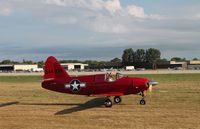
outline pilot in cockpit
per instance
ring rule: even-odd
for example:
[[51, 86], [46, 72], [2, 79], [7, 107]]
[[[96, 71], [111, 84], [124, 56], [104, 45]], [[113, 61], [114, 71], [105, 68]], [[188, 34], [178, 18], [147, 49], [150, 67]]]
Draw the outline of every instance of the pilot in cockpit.
[[106, 74], [107, 78], [108, 83], [109, 82], [113, 82], [114, 80], [111, 74], [112, 73], [108, 73]]

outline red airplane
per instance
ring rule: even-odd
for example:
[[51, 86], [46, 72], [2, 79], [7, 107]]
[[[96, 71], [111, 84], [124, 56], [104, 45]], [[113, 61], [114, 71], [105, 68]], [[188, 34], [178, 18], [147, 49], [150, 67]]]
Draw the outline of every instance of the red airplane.
[[116, 103], [120, 103], [121, 101], [121, 96], [125, 95], [134, 94], [139, 94], [143, 97], [140, 101], [141, 106], [146, 104], [145, 100], [146, 92], [151, 86], [155, 86], [159, 83], [154, 81], [149, 81], [148, 79], [144, 78], [140, 78], [124, 76], [118, 73], [116, 75], [116, 79], [112, 81], [110, 74], [101, 74], [82, 76], [75, 77], [69, 76], [67, 72], [65, 70], [56, 59], [52, 56], [49, 56], [45, 63], [44, 70], [44, 79], [42, 83], [42, 87], [46, 89], [58, 92], [65, 93], [81, 95], [92, 96], [102, 96], [107, 97], [107, 98], [104, 103], [105, 107], [110, 107], [112, 106], [112, 102], [109, 98], [109, 97], [114, 96], [114, 102]]

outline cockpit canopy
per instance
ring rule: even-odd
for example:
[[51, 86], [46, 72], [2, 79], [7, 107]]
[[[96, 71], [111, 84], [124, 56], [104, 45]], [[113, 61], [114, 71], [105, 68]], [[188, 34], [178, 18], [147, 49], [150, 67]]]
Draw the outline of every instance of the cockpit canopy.
[[105, 74], [101, 74], [95, 75], [95, 81], [96, 83], [105, 82], [111, 82], [116, 81], [116, 80], [121, 78], [125, 76], [124, 75], [120, 73], [116, 73], [116, 75], [111, 75], [111, 73], [107, 73]]

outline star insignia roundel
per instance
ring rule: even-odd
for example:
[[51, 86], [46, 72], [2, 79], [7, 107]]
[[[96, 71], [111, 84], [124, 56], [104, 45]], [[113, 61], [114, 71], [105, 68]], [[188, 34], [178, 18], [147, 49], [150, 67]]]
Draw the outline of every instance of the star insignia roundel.
[[70, 83], [70, 89], [73, 91], [79, 91], [80, 89], [80, 81], [78, 80], [72, 80]]
[[68, 89], [69, 89], [73, 92], [77, 92], [81, 90], [80, 89], [83, 87], [86, 87], [86, 83], [81, 83], [79, 80], [75, 79], [73, 80], [68, 84], [65, 84], [65, 88]]

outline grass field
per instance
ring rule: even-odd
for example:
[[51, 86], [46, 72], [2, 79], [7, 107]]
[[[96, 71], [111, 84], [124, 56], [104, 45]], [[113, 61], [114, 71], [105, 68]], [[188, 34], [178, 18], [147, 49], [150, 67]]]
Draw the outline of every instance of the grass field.
[[116, 104], [111, 108], [105, 108], [103, 104], [104, 98], [100, 98], [88, 97], [64, 94], [48, 91], [41, 88], [40, 83], [43, 77], [37, 76], [0, 76], [0, 129], [129, 129], [127, 128], [134, 129], [200, 129], [200, 74], [156, 74], [154, 75], [136, 75], [134, 76], [146, 77], [153, 79], [159, 82], [159, 85], [153, 89], [152, 93], [149, 93], [146, 99], [147, 104], [143, 106], [139, 104], [140, 96], [132, 95], [122, 97], [122, 103], [118, 105]]

